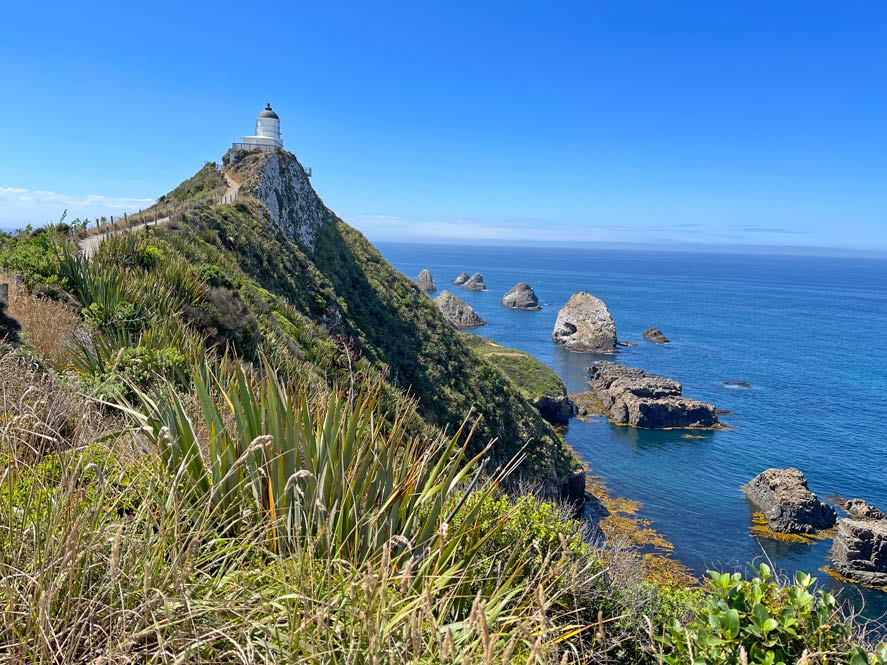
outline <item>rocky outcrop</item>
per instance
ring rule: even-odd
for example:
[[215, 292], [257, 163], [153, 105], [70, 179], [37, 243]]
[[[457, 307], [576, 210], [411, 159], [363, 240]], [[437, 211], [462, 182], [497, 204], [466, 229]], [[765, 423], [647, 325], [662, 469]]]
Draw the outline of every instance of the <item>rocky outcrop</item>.
[[643, 333], [643, 337], [649, 341], [659, 344], [667, 344], [670, 340], [665, 336], [661, 330], [655, 327], [647, 328]]
[[461, 272], [451, 283], [458, 286], [462, 285], [470, 279], [470, 275], [466, 272]]
[[586, 484], [586, 473], [584, 469], [578, 468], [573, 471], [559, 480], [559, 493], [561, 501], [571, 505], [574, 509], [576, 516], [582, 515], [585, 506], [586, 498], [585, 486]]
[[269, 212], [272, 223], [290, 240], [310, 250], [314, 249], [317, 234], [323, 225], [334, 222], [335, 216], [326, 207], [313, 189], [307, 173], [293, 154], [283, 150], [267, 153], [243, 153], [236, 159], [231, 161], [225, 171], [235, 175], [235, 180], [242, 182], [239, 193], [251, 195], [265, 205]]
[[422, 269], [417, 278], [417, 286], [426, 294], [434, 293], [437, 289], [432, 275], [428, 269]]
[[558, 425], [564, 425], [568, 424], [570, 419], [576, 414], [576, 407], [572, 402], [564, 390], [564, 394], [557, 396], [551, 396], [547, 395], [534, 399], [530, 399], [530, 403], [537, 409], [542, 417], [550, 423]]
[[832, 563], [835, 570], [843, 576], [857, 582], [869, 585], [882, 587], [887, 586], [887, 520], [864, 520], [843, 518], [839, 520], [831, 551]]
[[784, 469], [770, 468], [761, 473], [741, 488], [749, 501], [763, 513], [771, 530], [776, 532], [788, 534], [810, 534], [833, 527], [836, 522], [836, 512], [832, 507], [822, 502], [808, 487], [806, 479], [800, 470], [792, 468]]
[[647, 429], [717, 429], [721, 427], [713, 405], [683, 397], [681, 384], [668, 378], [653, 375], [639, 369], [627, 367], [618, 363], [609, 361], [600, 361], [592, 364], [588, 369], [589, 384], [598, 415], [603, 415], [617, 423]]
[[863, 520], [882, 520], [887, 519], [887, 515], [882, 511], [876, 507], [859, 498], [854, 498], [845, 502], [843, 506], [844, 510], [853, 518]]
[[482, 291], [486, 290], [484, 279], [481, 273], [475, 273], [467, 280], [461, 284], [462, 288], [474, 291]]
[[599, 299], [587, 292], [580, 292], [572, 295], [564, 307], [559, 311], [551, 338], [568, 350], [581, 352], [616, 353], [616, 329], [615, 324], [605, 304]]
[[487, 324], [475, 311], [472, 307], [459, 298], [448, 291], [444, 290], [434, 300], [435, 304], [438, 306], [445, 320], [457, 328], [478, 327]]
[[505, 294], [501, 300], [502, 305], [509, 308], [536, 311], [541, 310], [536, 294], [530, 285], [525, 282], [520, 282]]

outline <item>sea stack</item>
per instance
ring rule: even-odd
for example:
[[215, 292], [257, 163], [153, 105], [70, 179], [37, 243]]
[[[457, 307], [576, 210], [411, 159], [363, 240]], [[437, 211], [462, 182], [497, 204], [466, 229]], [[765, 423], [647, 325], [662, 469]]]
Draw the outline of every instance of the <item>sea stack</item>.
[[817, 496], [808, 488], [807, 481], [802, 472], [793, 468], [784, 469], [770, 468], [762, 472], [741, 488], [749, 501], [763, 513], [771, 530], [776, 532], [788, 534], [813, 534], [821, 530], [833, 527], [836, 522], [836, 511], [830, 506], [820, 501]]
[[417, 280], [417, 284], [422, 291], [426, 294], [430, 294], [436, 292], [436, 286], [432, 275], [429, 270], [425, 269], [420, 271]]
[[643, 332], [643, 337], [651, 342], [659, 344], [667, 344], [670, 340], [665, 336], [661, 330], [655, 327], [651, 327]]
[[475, 273], [467, 280], [461, 284], [462, 288], [474, 291], [482, 291], [486, 290], [484, 279], [481, 273]]
[[559, 311], [551, 338], [568, 350], [581, 352], [604, 353], [616, 353], [616, 329], [615, 324], [604, 302], [587, 292], [579, 292], [572, 295], [564, 307]]
[[450, 282], [454, 285], [460, 286], [469, 280], [470, 276], [467, 272], [462, 272], [454, 279]]
[[435, 304], [437, 305], [446, 321], [457, 328], [464, 328], [484, 326], [486, 323], [475, 311], [472, 307], [456, 296], [448, 291], [444, 290], [434, 299]]
[[509, 308], [533, 311], [541, 310], [536, 294], [530, 285], [525, 282], [520, 282], [505, 294], [501, 301], [502, 305]]

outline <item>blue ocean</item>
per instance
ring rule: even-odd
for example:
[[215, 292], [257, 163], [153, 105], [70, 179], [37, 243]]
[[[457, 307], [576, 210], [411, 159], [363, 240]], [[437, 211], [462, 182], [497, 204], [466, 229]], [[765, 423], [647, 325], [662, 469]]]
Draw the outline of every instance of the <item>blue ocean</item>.
[[[674, 557], [700, 576], [710, 569], [748, 571], [747, 564], [768, 559], [784, 574], [805, 569], [871, 618], [887, 613], [887, 593], [835, 582], [820, 570], [827, 563], [830, 540], [802, 546], [751, 537], [751, 511], [739, 487], [767, 467], [797, 467], [805, 473], [811, 489], [821, 497], [861, 497], [887, 511], [887, 259], [842, 258], [596, 249], [465, 247], [381, 243], [380, 250], [397, 269], [413, 280], [422, 268], [430, 269], [439, 289], [449, 289], [472, 305], [489, 325], [474, 332], [532, 354], [553, 368], [573, 392], [585, 389], [585, 368], [595, 356], [564, 351], [549, 339], [557, 313], [573, 292], [586, 290], [604, 300], [613, 315], [620, 340], [638, 342], [637, 347], [623, 348], [615, 360], [681, 381], [686, 396], [710, 402], [735, 414], [721, 418], [733, 429], [708, 433], [701, 439], [687, 440], [677, 431], [651, 431], [573, 420], [565, 437], [615, 494], [642, 502], [641, 516], [674, 545]], [[544, 309], [539, 312], [511, 311], [499, 305], [500, 297], [519, 280], [531, 283]], [[448, 284], [462, 271], [483, 273], [488, 291], [470, 292]], [[661, 328], [672, 343], [658, 346], [643, 339], [641, 333], [652, 325]], [[750, 388], [726, 387], [724, 381], [748, 381]]]

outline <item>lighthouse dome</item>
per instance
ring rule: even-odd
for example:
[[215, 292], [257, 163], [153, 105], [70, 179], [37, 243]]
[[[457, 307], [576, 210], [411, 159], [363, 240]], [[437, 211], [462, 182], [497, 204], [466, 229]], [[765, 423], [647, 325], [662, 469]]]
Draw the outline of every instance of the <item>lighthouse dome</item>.
[[279, 120], [279, 116], [271, 109], [270, 103], [266, 103], [266, 106], [264, 110], [262, 110], [258, 116], [258, 118], [268, 118], [272, 119]]

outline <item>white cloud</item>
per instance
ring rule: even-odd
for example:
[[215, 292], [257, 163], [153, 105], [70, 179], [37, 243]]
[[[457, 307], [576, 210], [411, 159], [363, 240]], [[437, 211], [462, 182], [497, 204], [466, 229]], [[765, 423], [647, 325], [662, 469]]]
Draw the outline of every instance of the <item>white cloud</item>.
[[0, 187], [0, 226], [9, 227], [19, 227], [30, 223], [36, 225], [57, 221], [64, 210], [68, 211], [67, 219], [117, 215], [126, 212], [133, 212], [146, 207], [153, 203], [155, 199], [134, 197], [115, 197], [96, 194], [72, 195], [43, 190], [33, 190], [11, 187]]
[[410, 219], [387, 215], [373, 215], [363, 214], [349, 217], [348, 222], [363, 233], [372, 241], [445, 242], [529, 244], [622, 243], [688, 242], [699, 241], [699, 232], [695, 229], [686, 225], [664, 226], [652, 226], [565, 224], [543, 219], [512, 219], [490, 220], [468, 219], [439, 220], [431, 219]]

